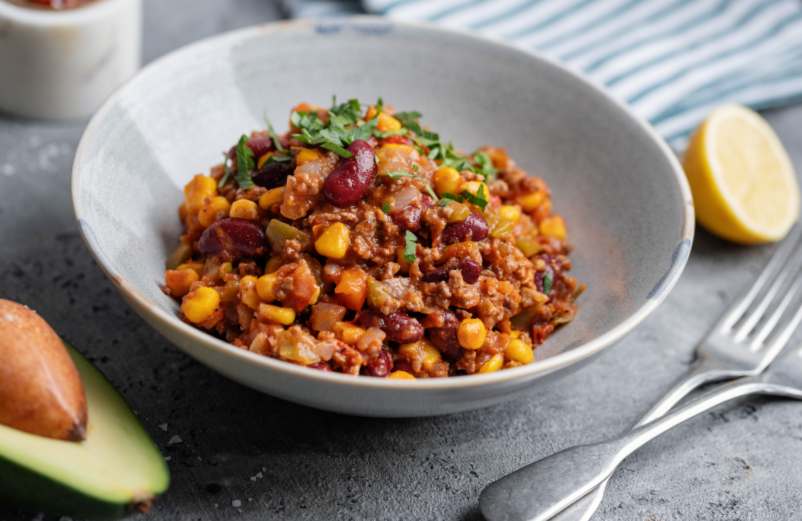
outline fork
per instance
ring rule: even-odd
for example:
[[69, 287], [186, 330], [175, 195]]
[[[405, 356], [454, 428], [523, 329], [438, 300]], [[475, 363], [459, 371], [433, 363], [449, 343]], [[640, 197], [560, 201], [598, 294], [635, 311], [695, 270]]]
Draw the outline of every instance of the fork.
[[[798, 229], [781, 245], [754, 283], [718, 320], [696, 350], [696, 360], [689, 370], [641, 419], [633, 429], [641, 427], [662, 416], [692, 391], [704, 384], [739, 377], [760, 375], [783, 349], [802, 318], [802, 313], [798, 311], [781, 324], [781, 319], [800, 290], [800, 246], [802, 242], [802, 232]], [[539, 498], [529, 496], [522, 491], [529, 488], [524, 481], [507, 476], [490, 485], [480, 496], [480, 508], [488, 521], [505, 520], [528, 520], [537, 518], [532, 516], [526, 517], [522, 513], [535, 511], [525, 503], [535, 504]], [[560, 502], [561, 508], [553, 509], [553, 521], [588, 521], [601, 503], [608, 479], [603, 479], [594, 490], [587, 490], [585, 496], [572, 493], [575, 503], [565, 500]], [[506, 487], [512, 503], [505, 505], [490, 499], [498, 497], [489, 493], [491, 486], [496, 492]], [[524, 467], [515, 474], [525, 473], [529, 467]]]
[[[762, 376], [743, 377], [730, 383], [724, 384], [693, 401], [652, 422], [616, 438], [590, 445], [575, 446], [550, 456], [520, 470], [487, 487], [481, 495], [482, 512], [489, 521], [509, 521], [523, 519], [534, 521], [545, 521], [569, 504], [591, 491], [596, 486], [604, 482], [624, 459], [649, 441], [686, 421], [723, 403], [745, 396], [757, 394], [790, 398], [802, 400], [802, 348], [797, 348], [781, 358]], [[537, 502], [516, 502], [515, 498], [519, 491], [536, 498]], [[503, 505], [502, 509], [485, 510], [492, 505]]]

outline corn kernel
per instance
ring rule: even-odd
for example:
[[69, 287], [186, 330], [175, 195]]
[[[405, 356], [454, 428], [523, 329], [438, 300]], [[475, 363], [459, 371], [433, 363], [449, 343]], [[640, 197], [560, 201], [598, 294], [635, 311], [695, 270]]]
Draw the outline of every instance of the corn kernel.
[[184, 189], [184, 192], [188, 210], [192, 212], [200, 209], [204, 203], [206, 198], [210, 198], [217, 194], [217, 183], [212, 177], [200, 174], [198, 174], [191, 179]]
[[233, 266], [231, 262], [225, 262], [220, 265], [218, 269], [219, 273], [224, 274], [229, 274], [233, 272]]
[[248, 307], [255, 310], [259, 307], [260, 302], [260, 298], [256, 289], [257, 279], [254, 275], [246, 275], [241, 278], [239, 282], [239, 298]]
[[301, 148], [297, 154], [295, 159], [296, 161], [296, 165], [299, 166], [309, 162], [319, 160], [322, 156], [320, 152], [315, 149], [305, 148]]
[[318, 253], [324, 256], [334, 259], [340, 259], [344, 258], [350, 245], [350, 230], [342, 223], [338, 222], [329, 226], [320, 236], [315, 242], [315, 248]]
[[269, 273], [258, 278], [256, 282], [256, 290], [259, 297], [262, 301], [269, 302], [276, 300], [276, 291], [278, 284], [278, 276], [272, 273]]
[[566, 230], [564, 222], [562, 218], [558, 216], [554, 216], [545, 219], [540, 223], [539, 227], [541, 234], [563, 240], [566, 236]]
[[434, 188], [438, 195], [442, 196], [445, 193], [458, 194], [462, 180], [460, 173], [452, 167], [444, 166], [440, 166], [435, 172], [432, 177]]
[[485, 200], [489, 200], [490, 196], [488, 187], [485, 183], [478, 181], [468, 181], [463, 184], [461, 188], [462, 191], [466, 191], [473, 195], [478, 196], [481, 189], [481, 195]]
[[183, 268], [180, 266], [175, 270], [167, 270], [165, 273], [165, 285], [169, 291], [171, 296], [176, 297], [182, 297], [188, 293], [191, 285], [199, 279], [199, 275], [195, 270], [188, 268]]
[[488, 373], [497, 371], [502, 368], [503, 362], [503, 356], [500, 354], [495, 354], [489, 359], [483, 363], [479, 370], [479, 373]]
[[382, 162], [382, 156], [388, 153], [396, 153], [400, 155], [412, 157], [419, 157], [416, 149], [409, 145], [398, 143], [385, 143], [377, 150], [377, 157], [380, 163]]
[[529, 212], [534, 210], [544, 202], [546, 194], [542, 191], [538, 191], [519, 196], [516, 200], [523, 210]]
[[285, 186], [274, 188], [269, 190], [260, 196], [259, 201], [259, 207], [265, 210], [269, 209], [274, 205], [279, 203], [283, 201]]
[[358, 340], [365, 332], [365, 330], [353, 324], [346, 322], [339, 321], [334, 324], [333, 328], [335, 333], [340, 340], [351, 345], [355, 344]]
[[533, 361], [534, 355], [532, 348], [525, 342], [517, 338], [513, 338], [509, 343], [505, 351], [505, 354], [508, 359], [523, 364], [527, 364]]
[[265, 266], [265, 273], [269, 274], [275, 272], [282, 265], [282, 261], [280, 257], [271, 257], [267, 262]]
[[189, 269], [194, 271], [200, 276], [203, 270], [203, 263], [197, 262], [186, 262], [181, 264], [174, 269], [179, 270]]
[[480, 319], [473, 318], [462, 320], [457, 330], [458, 341], [461, 346], [466, 349], [476, 350], [481, 348], [485, 341], [487, 335], [487, 331], [483, 322]]
[[233, 202], [229, 212], [229, 217], [250, 220], [256, 220], [258, 217], [258, 208], [256, 203], [250, 200], [244, 199], [240, 199]]
[[260, 317], [267, 321], [277, 323], [283, 325], [290, 325], [295, 321], [296, 313], [292, 308], [286, 307], [281, 307], [268, 304], [259, 304], [259, 313]]
[[321, 292], [321, 288], [319, 285], [315, 285], [311, 299], [309, 303], [311, 305], [316, 304], [319, 298]]
[[516, 245], [522, 252], [526, 257], [530, 257], [536, 254], [541, 250], [541, 246], [537, 238], [536, 234], [532, 233], [532, 234], [523, 235], [516, 238]]
[[402, 126], [399, 120], [394, 117], [383, 112], [378, 114], [377, 126], [376, 127], [379, 131], [383, 132], [387, 132], [400, 130]]
[[521, 208], [516, 205], [503, 205], [499, 207], [498, 214], [499, 218], [505, 221], [512, 223], [517, 223], [521, 216]]
[[423, 358], [422, 362], [425, 369], [429, 369], [434, 364], [442, 360], [440, 351], [435, 348], [434, 346], [427, 342], [423, 341], [422, 344]]
[[417, 379], [412, 374], [406, 371], [401, 370], [397, 370], [390, 373], [386, 378], [392, 379], [413, 380]]
[[216, 196], [206, 200], [198, 212], [198, 222], [204, 227], [209, 227], [214, 222], [220, 218], [224, 217], [228, 214], [230, 205], [227, 199], [221, 196]]
[[448, 205], [448, 207], [451, 211], [446, 220], [450, 223], [461, 222], [468, 218], [472, 214], [470, 209], [467, 205], [457, 202], [455, 202]]
[[187, 294], [184, 298], [181, 305], [181, 309], [185, 317], [192, 323], [199, 324], [212, 317], [212, 316], [217, 309], [220, 303], [220, 294], [213, 288], [202, 286]]

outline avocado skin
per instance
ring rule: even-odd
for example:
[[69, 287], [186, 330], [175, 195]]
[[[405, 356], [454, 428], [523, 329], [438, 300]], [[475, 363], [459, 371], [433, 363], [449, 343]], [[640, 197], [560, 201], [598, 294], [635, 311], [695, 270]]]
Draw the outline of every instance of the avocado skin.
[[[70, 487], [68, 483], [39, 473], [31, 468], [18, 464], [4, 456], [0, 446], [0, 505], [18, 507], [30, 512], [42, 512], [56, 516], [69, 516], [82, 521], [107, 520], [120, 518], [142, 507], [137, 501], [116, 502]], [[131, 410], [124, 398], [116, 390], [103, 373], [73, 348], [65, 344], [87, 388], [87, 399], [91, 400], [93, 393], [112, 393], [119, 402], [118, 407], [125, 410], [135, 424], [135, 429], [142, 432], [143, 440], [159, 458], [163, 480], [161, 484], [155, 485], [151, 497], [143, 497], [140, 501], [150, 502], [168, 488], [170, 480], [169, 470], [156, 445]]]
[[121, 517], [130, 511], [130, 505], [108, 502], [98, 498], [89, 496], [52, 479], [45, 477], [0, 456], [0, 503], [22, 507], [29, 511], [40, 511], [90, 520], [101, 520]]

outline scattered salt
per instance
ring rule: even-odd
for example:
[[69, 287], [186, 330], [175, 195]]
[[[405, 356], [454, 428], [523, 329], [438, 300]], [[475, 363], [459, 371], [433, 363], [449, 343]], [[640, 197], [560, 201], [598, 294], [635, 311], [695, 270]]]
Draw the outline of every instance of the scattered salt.
[[235, 508], [240, 508], [242, 505], [242, 501], [238, 499], [236, 499], [232, 501], [231, 505]]
[[162, 430], [162, 431], [167, 432], [168, 428], [168, 424], [166, 423], [162, 423], [157, 426]]
[[170, 438], [168, 442], [168, 446], [169, 446], [182, 443], [183, 441], [181, 437], [177, 435], [175, 435]]

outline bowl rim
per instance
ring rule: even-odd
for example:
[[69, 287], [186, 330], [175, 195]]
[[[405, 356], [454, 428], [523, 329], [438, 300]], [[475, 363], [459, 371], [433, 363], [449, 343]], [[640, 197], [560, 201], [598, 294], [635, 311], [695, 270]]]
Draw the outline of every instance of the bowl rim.
[[[399, 21], [377, 16], [364, 15], [325, 20], [304, 19], [272, 22], [229, 31], [182, 46], [150, 62], [109, 97], [91, 118], [80, 139], [73, 163], [71, 186], [72, 203], [83, 240], [101, 269], [134, 308], [163, 335], [161, 328], [168, 328], [192, 343], [249, 364], [254, 364], [269, 371], [276, 371], [309, 383], [348, 385], [360, 388], [399, 391], [415, 391], [475, 388], [519, 380], [530, 380], [572, 365], [589, 358], [623, 338], [659, 306], [674, 287], [687, 263], [695, 232], [695, 214], [689, 185], [678, 160], [673, 151], [649, 124], [596, 82], [545, 56], [490, 37], [455, 28], [447, 28], [424, 22]], [[555, 68], [579, 82], [588, 86], [619, 110], [624, 112], [654, 143], [662, 152], [672, 169], [683, 203], [681, 238], [668, 269], [644, 303], [627, 317], [593, 339], [534, 363], [491, 373], [451, 377], [404, 380], [364, 377], [314, 370], [292, 363], [244, 350], [185, 323], [176, 314], [165, 311], [145, 297], [114, 270], [82, 215], [79, 199], [82, 164], [90, 140], [94, 140], [99, 124], [131, 86], [165, 64], [204, 48], [241, 40], [252, 36], [284, 31], [301, 31], [334, 26], [400, 28], [474, 40]], [[192, 349], [183, 347], [177, 342], [171, 342], [194, 358]]]

